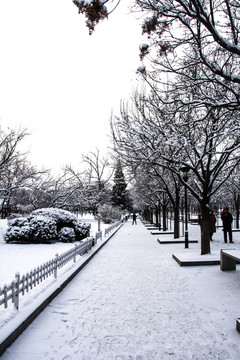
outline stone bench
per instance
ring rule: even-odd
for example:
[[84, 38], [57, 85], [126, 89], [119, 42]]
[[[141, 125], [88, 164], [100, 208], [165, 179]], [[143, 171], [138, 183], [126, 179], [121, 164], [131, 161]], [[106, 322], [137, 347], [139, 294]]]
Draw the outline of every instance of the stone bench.
[[233, 249], [231, 250], [226, 250], [222, 249], [220, 253], [220, 268], [222, 271], [229, 270], [236, 270], [236, 264], [240, 263], [240, 250]]
[[[240, 264], [240, 250], [233, 249], [231, 250], [224, 250], [222, 249], [220, 253], [220, 267], [222, 271], [227, 270], [236, 270], [236, 264]], [[236, 321], [236, 329], [240, 334], [240, 319], [239, 317]]]

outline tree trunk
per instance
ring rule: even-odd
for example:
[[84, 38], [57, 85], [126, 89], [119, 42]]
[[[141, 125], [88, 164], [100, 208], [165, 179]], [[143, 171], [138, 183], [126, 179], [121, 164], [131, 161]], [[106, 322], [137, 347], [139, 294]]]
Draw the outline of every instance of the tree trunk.
[[201, 223], [201, 255], [209, 254], [211, 252], [210, 247], [210, 224], [209, 211], [209, 207], [204, 204], [202, 204], [201, 209], [202, 214]]
[[180, 201], [179, 190], [180, 189], [176, 188], [175, 202], [174, 207], [174, 239], [179, 238], [180, 236]]
[[4, 219], [6, 218], [6, 210], [5, 210], [7, 205], [6, 202], [6, 201], [4, 198], [2, 203], [1, 210], [1, 218]]
[[163, 204], [162, 208], [163, 220], [163, 231], [166, 231], [167, 229], [167, 205]]
[[240, 196], [238, 193], [237, 195], [234, 199], [235, 201], [236, 217], [236, 228], [239, 229], [239, 216], [240, 200]]
[[146, 212], [146, 219], [150, 224], [151, 218], [150, 213], [150, 209], [147, 209]]
[[153, 224], [153, 211], [151, 208], [150, 213], [150, 223]]
[[155, 226], [158, 227], [159, 225], [159, 208], [160, 207], [156, 206], [155, 213], [155, 218], [156, 222], [155, 220]]
[[179, 206], [177, 207], [175, 207], [174, 210], [174, 239], [178, 238], [180, 237], [179, 226], [179, 218], [180, 214], [179, 210]]
[[236, 228], [239, 229], [239, 207], [237, 207], [236, 210]]

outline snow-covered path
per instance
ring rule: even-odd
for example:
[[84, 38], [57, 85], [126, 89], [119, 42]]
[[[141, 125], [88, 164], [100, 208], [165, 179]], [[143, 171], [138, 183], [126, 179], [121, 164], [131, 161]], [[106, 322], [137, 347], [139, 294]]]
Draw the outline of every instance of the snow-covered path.
[[[239, 271], [222, 273], [217, 266], [193, 267], [180, 267], [172, 258], [173, 249], [181, 249], [184, 245], [160, 245], [157, 241], [141, 223], [132, 226], [129, 221], [112, 238], [94, 258], [49, 306], [43, 312], [2, 356], [1, 360], [95, 360], [187, 360], [192, 359], [199, 360], [224, 359], [240, 360], [240, 335], [235, 331], [234, 313], [240, 315], [239, 298], [240, 298]], [[227, 281], [234, 276], [235, 282]], [[230, 293], [226, 302], [226, 292]]]

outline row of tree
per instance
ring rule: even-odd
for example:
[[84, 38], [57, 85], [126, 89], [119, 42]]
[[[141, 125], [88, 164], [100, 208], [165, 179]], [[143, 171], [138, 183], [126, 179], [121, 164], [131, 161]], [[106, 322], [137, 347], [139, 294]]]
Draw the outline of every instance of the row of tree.
[[[228, 193], [232, 194], [232, 201], [239, 212], [240, 114], [240, 48], [239, 44], [240, 24], [240, 8], [237, 1], [203, 0], [160, 0], [156, 1], [144, 0], [135, 0], [135, 11], [141, 10], [144, 18], [142, 29], [147, 36], [147, 43], [140, 45], [140, 54], [143, 64], [138, 70], [145, 84], [145, 90], [136, 90], [129, 102], [122, 105], [120, 118], [112, 118], [111, 127], [116, 151], [124, 164], [135, 178], [139, 190], [144, 189], [152, 195], [153, 203], [158, 204], [162, 193], [167, 194], [175, 215], [175, 235], [178, 236], [181, 189], [186, 186], [201, 214], [201, 254], [210, 253], [210, 244], [209, 207], [215, 204], [228, 205]], [[183, 176], [182, 170], [189, 172], [189, 176]]]

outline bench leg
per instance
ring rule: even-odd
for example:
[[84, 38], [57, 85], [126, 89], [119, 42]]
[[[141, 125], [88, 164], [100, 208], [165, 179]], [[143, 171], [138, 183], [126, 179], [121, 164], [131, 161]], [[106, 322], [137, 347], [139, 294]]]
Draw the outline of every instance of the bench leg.
[[240, 319], [239, 317], [236, 321], [236, 329], [239, 333], [240, 331]]
[[222, 271], [227, 270], [236, 270], [236, 260], [233, 259], [225, 255], [221, 252], [220, 255], [220, 268]]

